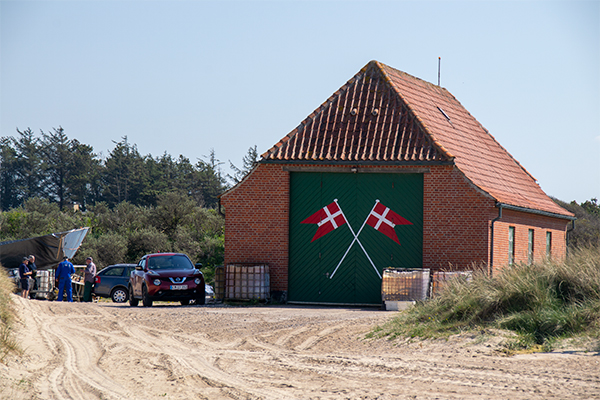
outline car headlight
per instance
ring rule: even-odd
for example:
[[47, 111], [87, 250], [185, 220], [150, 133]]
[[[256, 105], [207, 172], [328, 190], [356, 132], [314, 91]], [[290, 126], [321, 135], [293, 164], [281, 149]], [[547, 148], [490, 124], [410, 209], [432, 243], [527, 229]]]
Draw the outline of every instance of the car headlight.
[[194, 282], [195, 282], [196, 285], [199, 285], [201, 283], [201, 279], [199, 278], [195, 278]]
[[154, 285], [159, 286], [160, 286], [161, 282], [159, 279], [155, 279], [153, 282]]

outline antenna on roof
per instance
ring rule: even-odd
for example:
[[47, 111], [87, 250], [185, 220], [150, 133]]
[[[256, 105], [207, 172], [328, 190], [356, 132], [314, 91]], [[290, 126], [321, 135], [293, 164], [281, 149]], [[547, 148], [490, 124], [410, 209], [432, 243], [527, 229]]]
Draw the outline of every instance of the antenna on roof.
[[441, 63], [441, 57], [438, 57], [438, 86], [440, 86], [440, 79]]

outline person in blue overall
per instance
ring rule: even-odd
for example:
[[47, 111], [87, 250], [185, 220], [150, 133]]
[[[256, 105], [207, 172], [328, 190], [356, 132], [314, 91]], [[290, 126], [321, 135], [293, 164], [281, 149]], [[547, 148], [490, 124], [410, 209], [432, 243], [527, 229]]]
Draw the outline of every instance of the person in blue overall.
[[75, 271], [73, 264], [67, 259], [69, 258], [65, 256], [62, 261], [58, 266], [55, 277], [58, 282], [58, 286], [59, 290], [58, 297], [57, 301], [63, 301], [63, 292], [66, 288], [67, 300], [69, 302], [73, 302], [71, 276]]

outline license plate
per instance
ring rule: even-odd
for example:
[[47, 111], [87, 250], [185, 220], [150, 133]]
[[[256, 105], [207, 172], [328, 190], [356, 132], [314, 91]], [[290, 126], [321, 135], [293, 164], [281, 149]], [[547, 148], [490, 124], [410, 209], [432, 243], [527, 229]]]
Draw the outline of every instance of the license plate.
[[188, 285], [171, 285], [170, 288], [170, 290], [184, 290], [188, 289]]

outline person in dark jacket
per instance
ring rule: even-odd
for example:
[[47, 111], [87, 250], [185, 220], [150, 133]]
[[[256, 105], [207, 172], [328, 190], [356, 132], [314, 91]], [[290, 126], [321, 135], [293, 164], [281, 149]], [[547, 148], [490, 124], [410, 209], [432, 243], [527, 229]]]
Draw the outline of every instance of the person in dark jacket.
[[84, 271], [84, 287], [83, 302], [91, 302], [92, 298], [91, 294], [96, 274], [96, 267], [93, 261], [92, 257], [87, 257], [86, 262], [86, 267]]
[[30, 288], [34, 291], [38, 289], [37, 284], [36, 276], [37, 274], [37, 267], [35, 263], [35, 256], [31, 254], [28, 258], [29, 265], [28, 266], [32, 273], [31, 277], [32, 279], [32, 288]]
[[68, 302], [73, 302], [71, 277], [75, 272], [74, 266], [68, 259], [65, 255], [62, 262], [58, 266], [55, 277], [58, 282], [58, 286], [59, 290], [58, 297], [57, 301], [63, 301], [63, 293], [66, 289], [67, 299]]
[[33, 274], [29, 268], [28, 261], [28, 257], [23, 257], [22, 262], [19, 267], [19, 274], [22, 292], [22, 298], [28, 298], [29, 294], [29, 277]]

